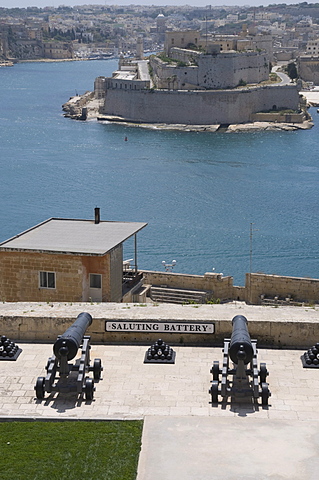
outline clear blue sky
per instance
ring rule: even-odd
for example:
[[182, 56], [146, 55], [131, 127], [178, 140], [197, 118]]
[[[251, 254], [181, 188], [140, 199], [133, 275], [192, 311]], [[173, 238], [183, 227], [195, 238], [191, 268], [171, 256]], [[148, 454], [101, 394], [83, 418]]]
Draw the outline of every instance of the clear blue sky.
[[[254, 6], [284, 3], [290, 4], [301, 3], [302, 0], [221, 0], [216, 0], [212, 1], [206, 0], [190, 0], [185, 2], [185, 0], [104, 0], [83, 0], [85, 1], [77, 0], [5, 0], [0, 0], [0, 7], [6, 7], [6, 8], [35, 6], [40, 8], [47, 6], [52, 6], [56, 7], [62, 5], [70, 6], [87, 4], [104, 5], [110, 4], [123, 5], [137, 4], [142, 5], [156, 5], [160, 6], [169, 5], [186, 5], [203, 6], [211, 4], [212, 6], [231, 5], [249, 5]], [[315, 2], [307, 2], [310, 3], [317, 3]]]

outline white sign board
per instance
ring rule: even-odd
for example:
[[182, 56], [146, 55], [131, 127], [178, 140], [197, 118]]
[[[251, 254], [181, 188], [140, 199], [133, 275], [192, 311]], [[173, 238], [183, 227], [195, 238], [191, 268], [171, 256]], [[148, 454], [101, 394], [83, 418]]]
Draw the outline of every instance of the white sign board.
[[148, 333], [152, 332], [165, 333], [179, 333], [212, 334], [215, 332], [214, 323], [208, 323], [162, 322], [151, 322], [117, 321], [106, 321], [105, 328], [106, 332], [120, 332], [127, 333], [131, 332], [138, 333]]

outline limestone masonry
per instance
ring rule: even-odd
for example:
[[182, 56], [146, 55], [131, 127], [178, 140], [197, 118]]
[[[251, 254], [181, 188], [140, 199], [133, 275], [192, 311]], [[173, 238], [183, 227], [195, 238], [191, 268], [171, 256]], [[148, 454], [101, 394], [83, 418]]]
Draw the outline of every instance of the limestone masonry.
[[[119, 303], [48, 303], [38, 302], [28, 303], [24, 302], [12, 303], [5, 302], [0, 304], [0, 332], [17, 342], [54, 342], [56, 338], [72, 324], [79, 313], [88, 311], [94, 320], [86, 333], [92, 337], [92, 343], [148, 345], [160, 338], [171, 345], [196, 345], [206, 346], [221, 345], [224, 338], [231, 334], [232, 328], [231, 320], [237, 314], [243, 315], [248, 319], [250, 338], [257, 338], [260, 346], [270, 345], [280, 347], [310, 347], [319, 336], [318, 306], [312, 307], [304, 307], [281, 306], [276, 307], [247, 305], [242, 302], [235, 302], [222, 305], [127, 304]], [[129, 332], [129, 328], [107, 330], [106, 322], [117, 325], [145, 325], [145, 329], [139, 328]], [[173, 324], [181, 325], [180, 329], [159, 332], [159, 329], [149, 329], [148, 326]], [[214, 324], [209, 333], [202, 328], [200, 332], [183, 331], [185, 325], [193, 325], [205, 327]]]
[[266, 50], [247, 45], [247, 49], [221, 51], [221, 45], [210, 41], [203, 47], [204, 40], [200, 38], [200, 33], [196, 31], [167, 32], [165, 43], [165, 51], [157, 56], [151, 56], [148, 60], [120, 58], [118, 70], [113, 73], [112, 77], [98, 77], [95, 81], [95, 98], [101, 100], [100, 114], [110, 120], [134, 122], [200, 125], [219, 125], [238, 124], [255, 121], [254, 115], [259, 112], [274, 112], [287, 111], [300, 115], [300, 117], [277, 120], [293, 123], [301, 123], [306, 119], [300, 108], [299, 84], [282, 83], [268, 84], [270, 67], [269, 54]]

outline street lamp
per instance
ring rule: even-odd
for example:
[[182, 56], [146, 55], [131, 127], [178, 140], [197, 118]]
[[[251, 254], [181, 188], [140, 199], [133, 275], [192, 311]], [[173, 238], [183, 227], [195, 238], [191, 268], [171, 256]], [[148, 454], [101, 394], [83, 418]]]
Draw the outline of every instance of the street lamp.
[[177, 260], [172, 260], [171, 264], [167, 263], [165, 262], [167, 261], [162, 261], [162, 265], [164, 266], [166, 272], [172, 272], [173, 269], [177, 262], [175, 261]]

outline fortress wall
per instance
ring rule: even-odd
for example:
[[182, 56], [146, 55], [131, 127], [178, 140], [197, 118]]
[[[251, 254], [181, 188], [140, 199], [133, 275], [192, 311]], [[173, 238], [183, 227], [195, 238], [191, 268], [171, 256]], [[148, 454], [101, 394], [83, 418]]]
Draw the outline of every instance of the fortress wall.
[[190, 275], [171, 272], [143, 271], [145, 283], [154, 286], [160, 286], [165, 285], [169, 287], [182, 289], [207, 291], [212, 293], [212, 298], [216, 299], [218, 298], [222, 300], [228, 299], [232, 299], [234, 295], [233, 288], [233, 277], [228, 276], [224, 277], [220, 274], [207, 272], [204, 276], [198, 275]]
[[313, 56], [309, 57], [303, 56], [298, 58], [298, 72], [300, 77], [305, 81], [313, 82], [315, 85], [319, 85], [319, 56]]
[[[150, 64], [153, 70], [154, 82], [158, 88], [179, 89], [192, 89], [197, 88], [198, 82], [198, 66], [177, 67], [166, 63], [156, 57], [150, 60]], [[176, 80], [176, 83], [172, 84], [172, 80], [175, 76]], [[191, 87], [186, 86], [191, 84]]]
[[175, 76], [178, 81], [178, 88], [182, 88], [186, 89], [187, 85], [194, 85], [194, 88], [234, 88], [242, 81], [246, 83], [259, 83], [268, 79], [269, 75], [269, 63], [265, 53], [250, 52], [244, 53], [223, 53], [215, 55], [204, 55], [187, 50], [175, 48], [173, 51], [174, 59], [185, 62], [194, 60], [199, 66], [190, 65], [192, 66], [177, 67], [163, 62], [155, 57], [150, 61], [156, 80], [158, 88], [176, 88], [176, 85], [172, 85], [172, 82], [167, 80]]
[[143, 271], [145, 282], [150, 285], [159, 287], [164, 285], [173, 288], [179, 288], [189, 290], [198, 290], [212, 292], [212, 298], [223, 300], [237, 300], [246, 301], [254, 305], [261, 305], [261, 294], [267, 299], [273, 300], [275, 296], [283, 300], [290, 297], [292, 302], [319, 303], [319, 279], [298, 277], [288, 277], [277, 275], [271, 275], [259, 273], [246, 273], [246, 282], [244, 287], [233, 286], [233, 277], [228, 276], [223, 278], [223, 274], [209, 272], [204, 275], [189, 275], [171, 272]]
[[293, 301], [314, 303], [319, 301], [319, 279], [292, 277], [252, 273], [253, 274], [246, 274], [246, 282], [247, 300], [253, 304], [260, 304], [261, 300], [260, 296], [264, 294], [266, 298], [274, 298], [275, 296], [284, 299], [290, 296]]
[[208, 88], [217, 88], [236, 87], [242, 81], [249, 83], [259, 83], [268, 79], [269, 75], [269, 65], [267, 57], [264, 53], [248, 52], [250, 53], [231, 53], [219, 54], [215, 56], [201, 56], [199, 63], [198, 83]]
[[[318, 338], [319, 334], [318, 309], [312, 310], [299, 307], [282, 307], [275, 309], [265, 307], [244, 305], [195, 305], [180, 305], [164, 304], [144, 306], [140, 308], [136, 303], [133, 309], [123, 308], [123, 304], [108, 304], [107, 310], [104, 303], [92, 305], [87, 303], [69, 304], [61, 308], [61, 304], [51, 303], [49, 313], [43, 304], [13, 304], [8, 312], [0, 310], [0, 325], [1, 333], [16, 342], [49, 343], [54, 343], [58, 335], [63, 333], [75, 320], [79, 313], [85, 311], [91, 314], [93, 318], [93, 322], [86, 332], [91, 338], [92, 343], [119, 344], [141, 344], [149, 346], [159, 338], [158, 330], [134, 333], [112, 332], [105, 330], [106, 321], [111, 322], [147, 323], [154, 322], [194, 323], [203, 324], [214, 322], [215, 326], [215, 334], [191, 334], [175, 332], [161, 333], [160, 337], [171, 345], [222, 345], [223, 339], [230, 336], [232, 330], [231, 319], [238, 314], [244, 315], [248, 319], [250, 337], [258, 339], [258, 345], [269, 345], [281, 347], [301, 347], [308, 348], [315, 343], [314, 339]], [[5, 310], [8, 304], [4, 304]]]
[[261, 304], [261, 295], [273, 300], [275, 296], [284, 300], [290, 296], [292, 302], [319, 303], [319, 279], [295, 277], [253, 273], [247, 273], [246, 278], [245, 287], [233, 286], [233, 277], [230, 276], [224, 277], [220, 274], [208, 272], [203, 275], [189, 275], [170, 272], [143, 271], [145, 283], [155, 286], [166, 286], [174, 288], [199, 290], [212, 292], [212, 298], [224, 300], [239, 300], [246, 301], [254, 305]]
[[270, 113], [257, 113], [252, 115], [252, 120], [255, 122], [272, 122], [295, 123], [303, 123], [306, 119], [306, 115], [303, 113], [286, 114]]
[[135, 90], [107, 89], [104, 105], [101, 110], [101, 114], [119, 116], [129, 121], [136, 121], [149, 123], [198, 124], [206, 125], [215, 124], [232, 124], [250, 122], [252, 113], [269, 110], [274, 106], [294, 109], [298, 109], [299, 95], [296, 86], [292, 85], [285, 86], [271, 86], [232, 90], [202, 91]]

